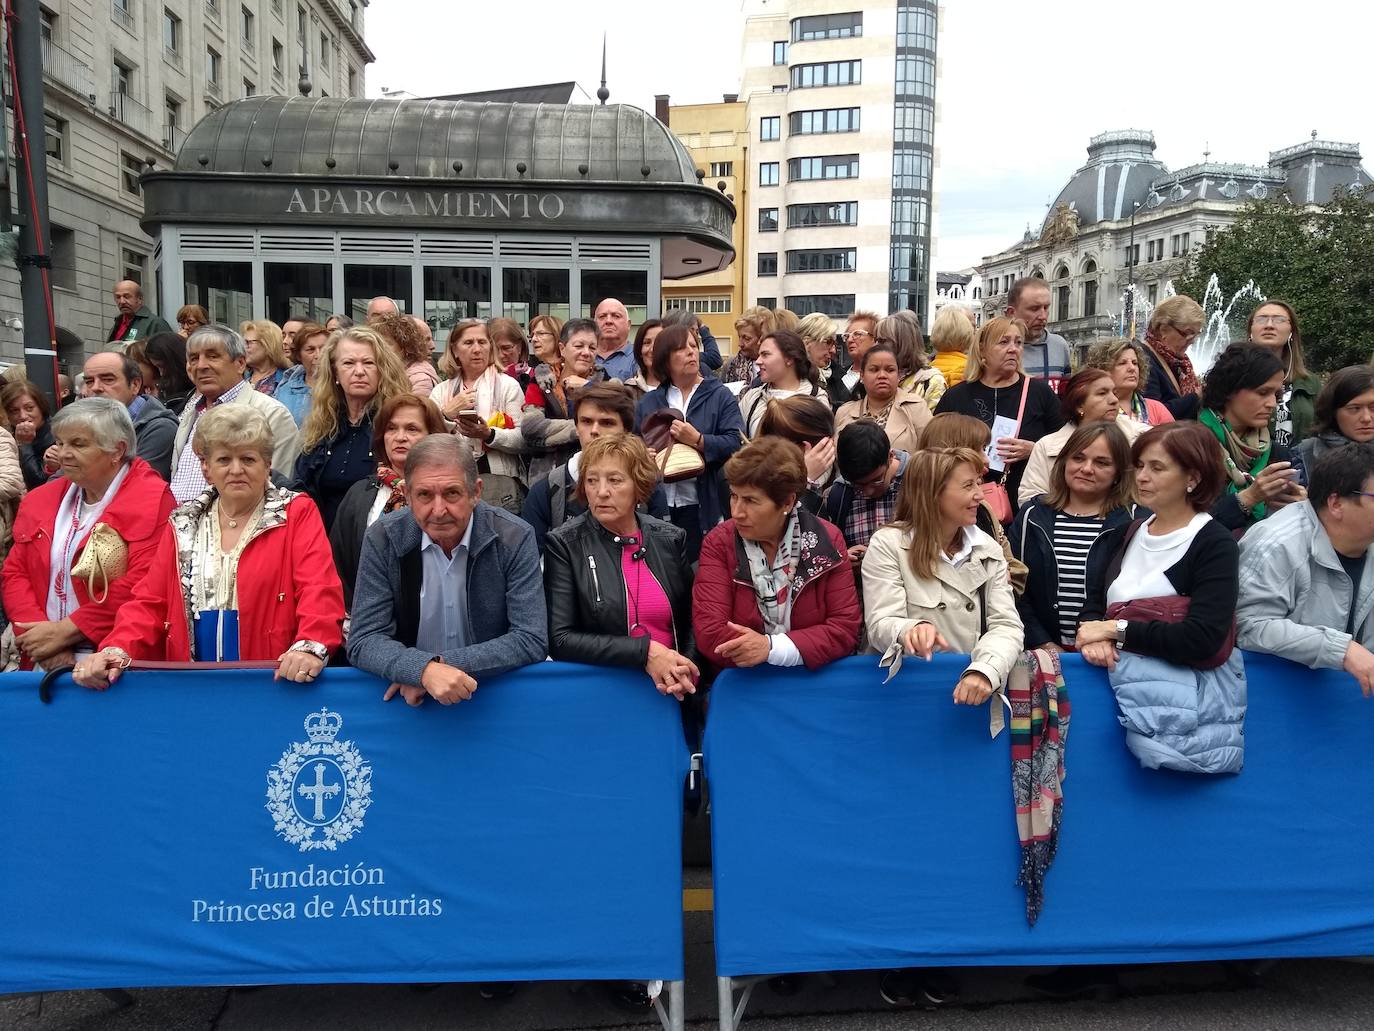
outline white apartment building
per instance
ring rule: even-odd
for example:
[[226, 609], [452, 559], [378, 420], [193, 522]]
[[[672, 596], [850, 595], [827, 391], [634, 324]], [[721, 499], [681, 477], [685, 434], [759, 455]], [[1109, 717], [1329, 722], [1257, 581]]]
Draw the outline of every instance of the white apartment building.
[[[150, 167], [167, 168], [191, 125], [225, 101], [258, 94], [297, 95], [303, 65], [308, 68], [312, 96], [364, 96], [364, 67], [374, 59], [363, 38], [365, 0], [42, 0], [45, 125], [53, 265], [53, 297], [57, 325], [77, 334], [88, 353], [103, 343], [116, 313], [109, 293], [114, 282], [125, 277], [142, 282], [149, 305], [156, 308], [157, 285], [149, 279], [153, 242], [139, 226], [144, 211], [140, 175]], [[22, 334], [2, 323], [20, 314], [19, 274], [11, 261], [0, 263], [0, 361], [22, 361]], [[59, 345], [60, 359], [69, 370], [80, 371], [81, 347]]]
[[746, 301], [751, 304], [843, 315], [860, 308], [882, 313], [910, 307], [927, 319], [934, 294], [931, 240], [935, 148], [938, 10], [935, 0], [745, 0], [742, 98], [748, 104], [749, 154], [747, 203], [739, 212], [748, 222]]

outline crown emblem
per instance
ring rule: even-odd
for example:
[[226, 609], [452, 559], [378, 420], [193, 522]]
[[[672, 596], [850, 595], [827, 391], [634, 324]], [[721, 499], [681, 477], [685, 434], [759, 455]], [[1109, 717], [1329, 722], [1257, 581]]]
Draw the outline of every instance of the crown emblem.
[[320, 744], [333, 742], [341, 729], [343, 721], [341, 716], [322, 707], [319, 712], [308, 715], [304, 722], [304, 728], [311, 742]]

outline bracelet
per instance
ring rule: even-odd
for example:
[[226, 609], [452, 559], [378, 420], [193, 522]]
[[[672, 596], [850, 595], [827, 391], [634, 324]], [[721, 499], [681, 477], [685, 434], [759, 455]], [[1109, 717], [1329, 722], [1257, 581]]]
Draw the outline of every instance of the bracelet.
[[113, 646], [102, 649], [102, 655], [116, 660], [120, 669], [126, 670], [131, 667], [132, 661], [131, 656], [123, 649]]
[[1256, 503], [1247, 503], [1242, 496], [1242, 491], [1238, 491], [1235, 496], [1237, 504], [1243, 514], [1247, 516], [1252, 515]]

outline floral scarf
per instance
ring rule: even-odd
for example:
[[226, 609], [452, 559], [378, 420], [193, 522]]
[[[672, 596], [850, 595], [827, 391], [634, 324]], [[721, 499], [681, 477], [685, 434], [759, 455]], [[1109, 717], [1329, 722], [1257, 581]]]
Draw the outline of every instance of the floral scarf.
[[792, 609], [796, 595], [794, 580], [801, 548], [801, 534], [795, 510], [789, 517], [771, 565], [768, 561], [761, 545], [753, 541], [744, 540], [744, 549], [766, 635], [789, 632]]
[[[1234, 494], [1250, 485], [1271, 460], [1272, 446], [1269, 428], [1265, 426], [1238, 435], [1221, 414], [1212, 409], [1202, 408], [1197, 419], [1212, 431], [1222, 446], [1229, 482], [1228, 493]], [[1257, 521], [1265, 517], [1265, 504], [1261, 502], [1253, 506], [1252, 515]]]
[[1201, 388], [1190, 359], [1187, 355], [1175, 352], [1157, 340], [1150, 340], [1148, 346], [1162, 362], [1166, 369], [1172, 373], [1181, 396], [1200, 394]]
[[379, 464], [377, 468], [376, 477], [381, 488], [389, 491], [389, 496], [382, 510], [382, 515], [407, 506], [404, 476], [385, 464]]

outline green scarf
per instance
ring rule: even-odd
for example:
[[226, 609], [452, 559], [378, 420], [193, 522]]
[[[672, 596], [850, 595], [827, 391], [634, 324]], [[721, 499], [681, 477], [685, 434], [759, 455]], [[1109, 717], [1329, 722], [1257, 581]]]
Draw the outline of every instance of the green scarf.
[[[1199, 422], [1210, 429], [1221, 444], [1229, 481], [1228, 492], [1233, 495], [1249, 486], [1271, 460], [1272, 444], [1269, 429], [1265, 427], [1253, 430], [1241, 436], [1227, 423], [1222, 415], [1209, 408], [1201, 408], [1198, 418]], [[1260, 501], [1251, 510], [1252, 519], [1261, 520], [1266, 517], [1266, 504]]]

